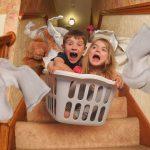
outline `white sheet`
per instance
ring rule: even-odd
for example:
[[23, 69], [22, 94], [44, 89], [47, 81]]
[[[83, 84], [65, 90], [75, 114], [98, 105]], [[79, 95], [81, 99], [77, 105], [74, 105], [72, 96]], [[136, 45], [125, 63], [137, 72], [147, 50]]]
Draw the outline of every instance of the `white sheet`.
[[30, 68], [27, 66], [16, 67], [11, 64], [7, 59], [0, 58], [0, 102], [0, 121], [5, 121], [9, 120], [12, 116], [13, 114], [12, 109], [8, 102], [6, 95], [6, 88], [11, 85], [13, 85], [18, 88], [22, 91], [24, 97], [27, 110], [31, 111], [36, 104], [40, 102], [45, 95], [50, 91], [50, 89], [46, 84], [45, 82], [41, 80], [39, 76]]
[[146, 92], [150, 93], [150, 40], [150, 28], [147, 26], [145, 24], [135, 36], [129, 44], [129, 45], [126, 52], [127, 53], [128, 61], [123, 71], [123, 77], [124, 81], [128, 84], [129, 87], [137, 89], [140, 89]]

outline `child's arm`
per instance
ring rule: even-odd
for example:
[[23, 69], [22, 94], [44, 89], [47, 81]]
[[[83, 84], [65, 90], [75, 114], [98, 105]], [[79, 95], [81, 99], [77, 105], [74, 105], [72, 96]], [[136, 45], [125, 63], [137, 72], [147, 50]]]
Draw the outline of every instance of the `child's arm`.
[[49, 65], [48, 63], [48, 70], [51, 74], [52, 73], [56, 70], [61, 70], [66, 71], [73, 72], [73, 71], [70, 67], [65, 64], [63, 59], [59, 57], [56, 57], [54, 60], [54, 61], [53, 65]]

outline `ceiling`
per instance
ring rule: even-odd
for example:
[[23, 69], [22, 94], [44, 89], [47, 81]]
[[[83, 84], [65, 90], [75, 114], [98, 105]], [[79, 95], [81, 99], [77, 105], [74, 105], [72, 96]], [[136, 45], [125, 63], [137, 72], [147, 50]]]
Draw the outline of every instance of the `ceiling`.
[[75, 25], [71, 27], [72, 28], [81, 29], [79, 30], [86, 31], [86, 27], [90, 24], [91, 10], [91, 1], [93, 0], [54, 0], [55, 8], [56, 6], [56, 11], [58, 15], [63, 15], [64, 17], [64, 19], [60, 20], [59, 23], [60, 26], [70, 28], [69, 24], [68, 25], [69, 18], [74, 18], [75, 20]]

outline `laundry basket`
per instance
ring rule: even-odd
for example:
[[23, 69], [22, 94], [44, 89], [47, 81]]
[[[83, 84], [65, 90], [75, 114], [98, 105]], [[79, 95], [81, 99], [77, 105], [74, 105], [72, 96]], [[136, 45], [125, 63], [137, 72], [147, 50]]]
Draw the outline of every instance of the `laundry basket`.
[[56, 120], [63, 123], [73, 124], [84, 125], [100, 125], [104, 124], [108, 114], [111, 101], [113, 97], [116, 90], [115, 85], [114, 87], [115, 82], [113, 81], [100, 76], [88, 74], [80, 74], [57, 70], [57, 71], [54, 72], [55, 76], [56, 77], [50, 80], [56, 81], [56, 83], [52, 85], [51, 91], [46, 98], [46, 105], [49, 112], [54, 118]]

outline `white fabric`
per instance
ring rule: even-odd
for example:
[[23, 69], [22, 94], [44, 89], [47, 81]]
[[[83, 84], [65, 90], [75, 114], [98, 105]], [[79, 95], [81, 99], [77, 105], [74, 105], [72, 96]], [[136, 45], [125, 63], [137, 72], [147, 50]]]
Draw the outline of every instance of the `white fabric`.
[[[44, 64], [45, 66], [45, 70], [44, 68], [43, 73], [46, 73], [47, 71], [47, 67], [50, 62], [54, 62], [51, 60], [56, 57], [58, 54], [58, 52], [57, 51], [52, 49], [52, 50], [49, 51], [47, 56], [45, 57], [43, 57]], [[53, 63], [52, 64], [53, 66]]]
[[[52, 36], [53, 36], [54, 39], [57, 45], [61, 48], [62, 48], [63, 41], [63, 37], [68, 31], [69, 30], [59, 27], [54, 27], [51, 21], [53, 20], [51, 19], [49, 19], [47, 25], [48, 23], [48, 25], [47, 29], [49, 34]], [[56, 17], [57, 21], [58, 19], [62, 19], [61, 15], [59, 18], [59, 15], [57, 19]]]
[[118, 45], [118, 42], [113, 31], [105, 30], [96, 30], [96, 32], [95, 30], [90, 38], [92, 40], [98, 39], [99, 38], [103, 38], [108, 40], [112, 45], [115, 51]]
[[140, 89], [146, 92], [150, 93], [150, 40], [149, 42], [150, 36], [150, 28], [145, 25], [144, 25], [131, 41], [129, 44], [129, 45], [126, 52], [127, 53], [128, 61], [123, 71], [123, 78], [124, 80], [131, 88]]
[[13, 85], [21, 90], [23, 94], [25, 101], [26, 106], [29, 111], [31, 111], [36, 104], [40, 102], [45, 95], [50, 91], [50, 89], [40, 78], [32, 69], [27, 66], [17, 67], [13, 66], [7, 59], [0, 58], [0, 102], [0, 121], [4, 121], [9, 120], [12, 116], [13, 114], [12, 109], [10, 106], [6, 97], [6, 88], [11, 85]]
[[54, 27], [57, 32], [59, 32], [63, 37], [68, 31], [68, 30], [64, 28], [60, 27]]
[[6, 94], [6, 90], [7, 88], [5, 82], [2, 78], [0, 74], [0, 122], [6, 122], [8, 120], [12, 117], [13, 111], [7, 100]]
[[124, 37], [116, 37], [118, 42], [118, 46], [115, 52], [115, 57], [117, 64], [117, 66], [116, 71], [120, 73], [121, 75], [123, 71], [123, 69], [124, 67], [127, 62], [127, 58], [126, 51], [128, 45], [131, 39], [132, 38]]
[[49, 19], [50, 21], [55, 20], [63, 19], [63, 16], [61, 15], [57, 16], [56, 16]]
[[60, 15], [49, 19], [47, 23], [47, 26], [43, 26], [37, 29], [33, 30], [31, 30], [31, 26], [32, 27], [36, 25], [34, 23], [30, 21], [25, 27], [24, 34], [25, 34], [32, 39], [34, 39], [38, 36], [42, 38], [44, 41], [43, 30], [47, 29], [49, 34], [53, 37], [57, 45], [61, 48], [62, 48], [63, 41], [63, 37], [68, 31], [67, 29], [60, 27], [54, 27], [52, 23], [53, 20], [56, 20], [63, 19], [63, 16]]
[[43, 26], [37, 29], [31, 31], [31, 27], [35, 26], [35, 24], [34, 23], [30, 21], [25, 27], [24, 34], [26, 34], [29, 38], [34, 39], [38, 36], [42, 38], [44, 41], [43, 36], [43, 30], [47, 28], [47, 26]]
[[118, 42], [118, 48], [119, 46], [122, 50], [122, 51], [126, 52], [127, 47], [129, 43], [131, 40], [131, 38], [127, 37], [120, 37], [116, 36], [116, 38]]

